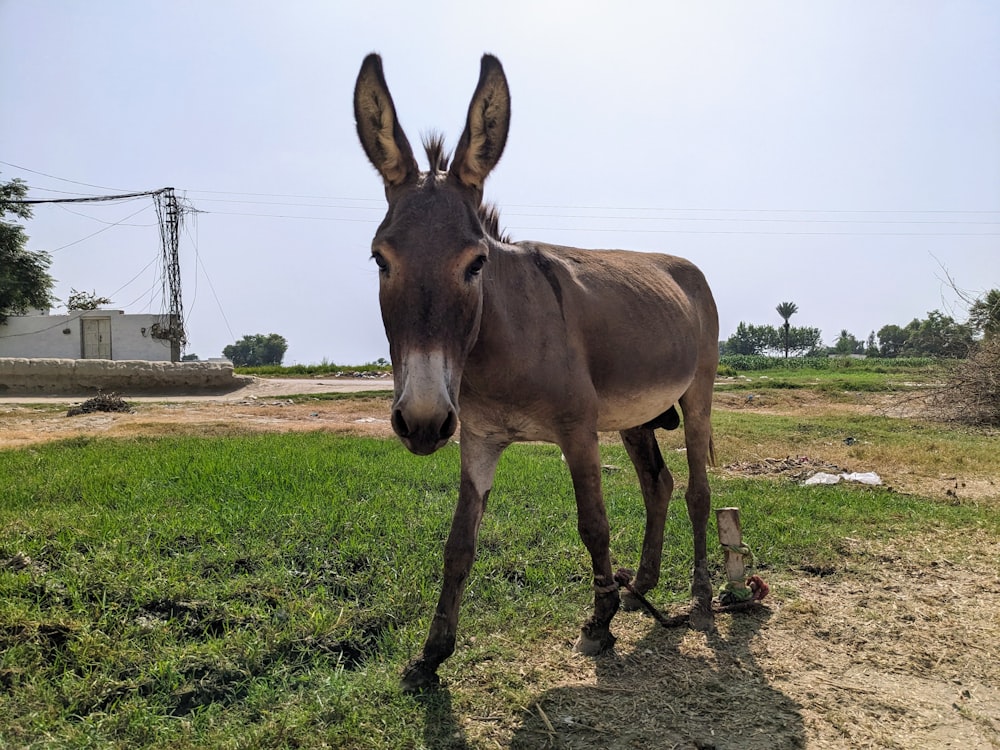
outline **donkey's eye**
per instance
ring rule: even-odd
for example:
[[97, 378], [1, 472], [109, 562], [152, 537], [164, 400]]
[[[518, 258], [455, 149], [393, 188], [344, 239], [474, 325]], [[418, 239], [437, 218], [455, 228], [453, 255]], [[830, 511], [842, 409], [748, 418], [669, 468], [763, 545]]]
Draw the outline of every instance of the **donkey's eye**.
[[487, 259], [485, 255], [481, 255], [476, 257], [468, 267], [466, 272], [468, 277], [471, 278], [478, 276], [482, 270]]
[[378, 267], [380, 272], [384, 273], [388, 272], [389, 266], [387, 261], [381, 253], [377, 252], [373, 252], [372, 258]]

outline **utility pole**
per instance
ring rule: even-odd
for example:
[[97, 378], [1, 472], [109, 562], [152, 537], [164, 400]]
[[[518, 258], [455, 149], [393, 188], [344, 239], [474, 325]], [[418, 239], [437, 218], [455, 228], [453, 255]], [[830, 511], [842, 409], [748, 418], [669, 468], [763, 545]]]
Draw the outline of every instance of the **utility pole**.
[[166, 311], [161, 316], [161, 322], [151, 325], [150, 336], [171, 342], [171, 361], [179, 362], [181, 349], [186, 342], [186, 335], [184, 327], [179, 254], [180, 227], [185, 211], [194, 211], [190, 206], [180, 204], [171, 186], [157, 190], [125, 194], [55, 199], [30, 199], [10, 201], [15, 204], [71, 203], [98, 202], [152, 196], [156, 210], [161, 240], [163, 293]]
[[171, 186], [155, 192], [154, 198], [159, 224], [162, 250], [163, 278], [163, 294], [167, 309], [164, 323], [154, 327], [150, 335], [170, 341], [171, 345], [171, 361], [179, 361], [181, 348], [186, 341], [186, 336], [184, 328], [179, 255], [179, 237], [183, 211]]

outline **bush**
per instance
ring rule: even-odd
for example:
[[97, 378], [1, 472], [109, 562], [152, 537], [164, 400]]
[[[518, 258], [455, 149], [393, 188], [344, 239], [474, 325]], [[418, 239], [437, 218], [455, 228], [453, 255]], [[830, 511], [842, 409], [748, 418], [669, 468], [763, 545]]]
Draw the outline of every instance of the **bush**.
[[967, 359], [954, 361], [948, 368], [944, 384], [932, 394], [932, 404], [948, 419], [965, 424], [980, 426], [1000, 427], [1000, 340], [995, 339], [981, 341], [974, 347]]

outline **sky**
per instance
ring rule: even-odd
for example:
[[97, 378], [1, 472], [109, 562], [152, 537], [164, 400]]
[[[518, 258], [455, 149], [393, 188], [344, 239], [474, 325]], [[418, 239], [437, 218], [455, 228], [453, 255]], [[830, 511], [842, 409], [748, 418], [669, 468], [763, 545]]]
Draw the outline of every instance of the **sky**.
[[[377, 302], [377, 274], [369, 244], [385, 209], [382, 183], [358, 144], [353, 117], [353, 86], [364, 55], [379, 51], [401, 123], [414, 146], [429, 130], [443, 133], [452, 148], [460, 135], [484, 51], [499, 56], [512, 92], [512, 122], [504, 156], [485, 186], [511, 236], [572, 246], [665, 252], [690, 258], [707, 274], [719, 307], [722, 339], [741, 322], [781, 325], [777, 304], [796, 302], [792, 325], [818, 327], [829, 346], [844, 329], [862, 340], [886, 324], [903, 325], [936, 309], [964, 321], [966, 297], [1000, 286], [1000, 4], [993, 0], [716, 2], [390, 2], [203, 0], [0, 0], [0, 180], [23, 178], [37, 200], [173, 188], [189, 208], [181, 235], [180, 260], [189, 352], [206, 360], [245, 335], [278, 333], [289, 341], [284, 364], [362, 364], [388, 355]], [[28, 223], [29, 249], [51, 252], [56, 295], [64, 304], [72, 288], [112, 298], [112, 308], [137, 313], [164, 311], [158, 228], [152, 198], [119, 202], [38, 205]]]

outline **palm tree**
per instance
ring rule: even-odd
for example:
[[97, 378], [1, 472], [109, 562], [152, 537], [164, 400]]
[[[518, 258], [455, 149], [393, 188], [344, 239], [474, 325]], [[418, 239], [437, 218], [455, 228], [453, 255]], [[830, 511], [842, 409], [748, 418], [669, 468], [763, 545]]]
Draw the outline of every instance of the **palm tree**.
[[783, 326], [784, 332], [784, 348], [785, 358], [788, 359], [789, 349], [789, 345], [790, 327], [789, 318], [798, 311], [797, 305], [792, 302], [782, 302], [776, 308], [777, 313], [783, 318], [784, 322]]

